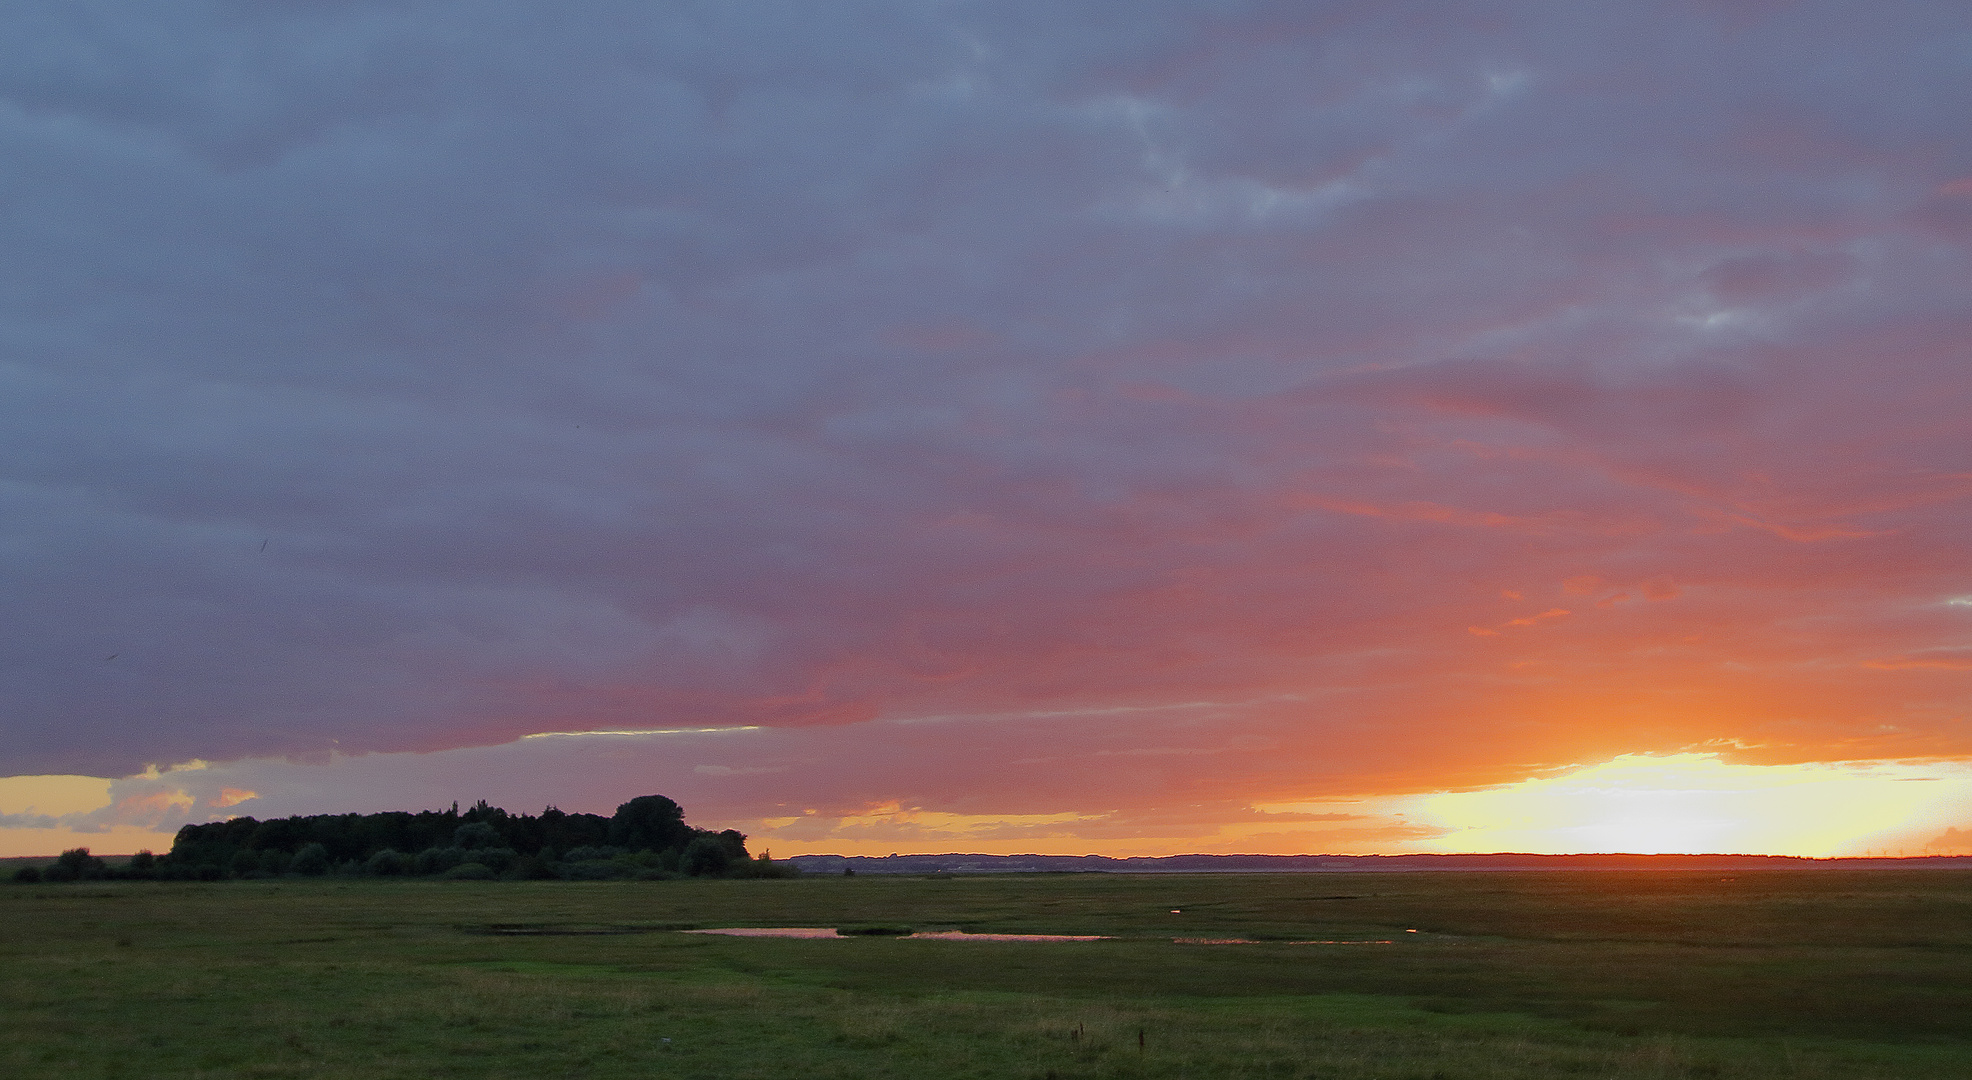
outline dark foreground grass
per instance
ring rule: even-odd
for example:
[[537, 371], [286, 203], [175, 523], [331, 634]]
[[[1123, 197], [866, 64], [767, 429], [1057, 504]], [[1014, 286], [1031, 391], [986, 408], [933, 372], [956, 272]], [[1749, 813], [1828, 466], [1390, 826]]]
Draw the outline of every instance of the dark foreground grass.
[[[544, 884], [351, 881], [0, 887], [0, 1075], [12, 1077], [971, 1077], [1690, 1078], [1965, 1078], [1972, 1069], [1972, 874], [1953, 871], [1778, 871], [1719, 876], [1644, 872], [1020, 877]], [[873, 936], [825, 940], [737, 939], [667, 932], [689, 926], [850, 924], [1119, 936], [1119, 940], [1059, 944], [940, 942]], [[1174, 945], [1172, 937], [1255, 937], [1257, 945]], [[1296, 944], [1305, 940], [1390, 940], [1388, 945]]]

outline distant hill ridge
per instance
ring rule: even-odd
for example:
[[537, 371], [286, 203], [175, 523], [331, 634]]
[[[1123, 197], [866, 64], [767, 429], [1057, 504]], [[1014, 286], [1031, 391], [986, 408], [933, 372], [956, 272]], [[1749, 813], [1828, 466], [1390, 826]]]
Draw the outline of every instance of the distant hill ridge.
[[1186, 855], [1116, 858], [1094, 855], [1042, 855], [920, 854], [884, 856], [799, 855], [786, 859], [807, 873], [840, 873], [846, 871], [881, 874], [1067, 872], [1152, 873], [1199, 872], [1273, 872], [1573, 870], [1743, 870], [1794, 868], [1972, 868], [1972, 856], [1819, 859], [1793, 856], [1714, 854], [1685, 855], [1591, 854], [1554, 855], [1499, 853], [1489, 854], [1324, 855]]

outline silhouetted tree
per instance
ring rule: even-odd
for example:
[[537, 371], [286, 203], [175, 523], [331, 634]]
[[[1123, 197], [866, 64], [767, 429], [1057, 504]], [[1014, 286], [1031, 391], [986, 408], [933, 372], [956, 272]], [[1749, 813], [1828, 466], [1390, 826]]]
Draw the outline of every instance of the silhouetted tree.
[[63, 851], [54, 866], [43, 869], [43, 878], [49, 880], [72, 880], [94, 879], [104, 877], [106, 868], [102, 860], [92, 855], [86, 846]]
[[671, 799], [658, 795], [648, 795], [635, 798], [619, 806], [609, 823], [608, 844], [632, 850], [664, 851], [668, 849], [685, 847], [692, 840], [693, 830], [685, 824], [681, 807]]
[[491, 806], [482, 798], [471, 808], [461, 815], [461, 819], [466, 822], [483, 822], [491, 824], [498, 828], [510, 817], [503, 808]]
[[[568, 814], [551, 806], [544, 809], [538, 820], [539, 840], [535, 852], [547, 847], [563, 852], [573, 848], [601, 845], [607, 842], [610, 819], [591, 814]], [[522, 851], [530, 850], [525, 844], [515, 844]]]
[[[180, 828], [169, 854], [151, 862], [153, 876], [177, 880], [296, 873], [439, 874], [471, 862], [504, 877], [663, 877], [681, 870], [760, 877], [763, 869], [745, 853], [745, 836], [733, 830], [717, 833], [690, 827], [674, 800], [651, 794], [621, 804], [613, 817], [566, 813], [550, 805], [537, 816], [511, 814], [482, 800], [461, 814], [456, 804], [446, 811], [300, 816], [262, 822], [246, 817]], [[71, 872], [54, 865], [44, 873], [58, 879]], [[697, 852], [686, 866], [685, 850], [701, 839]], [[115, 876], [142, 876], [126, 867]]]

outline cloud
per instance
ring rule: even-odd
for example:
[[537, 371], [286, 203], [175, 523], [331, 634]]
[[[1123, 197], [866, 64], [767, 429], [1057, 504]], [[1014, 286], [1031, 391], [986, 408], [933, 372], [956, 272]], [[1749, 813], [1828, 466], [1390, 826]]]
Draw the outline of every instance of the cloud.
[[[241, 762], [236, 799], [181, 770], [162, 774], [200, 811], [269, 813], [290, 796], [261, 773], [324, 760], [351, 804], [442, 796], [471, 751], [545, 733], [756, 729], [864, 785], [827, 789], [835, 811], [890, 801], [958, 815], [1099, 815], [1132, 789], [1173, 805], [1501, 780], [1518, 768], [1740, 739], [1804, 758], [1967, 755], [1961, 671], [1929, 660], [1963, 644], [1965, 577], [1968, 257], [1959, 93], [1967, 15], [1945, 4], [1882, 4], [1865, 26], [1830, 5], [1579, 5], [1537, 17], [1484, 4], [988, 5], [602, 4], [420, 3], [121, 9], [27, 3], [0, 18], [0, 457], [0, 549], [6, 552], [0, 771], [134, 777], [149, 763]], [[699, 755], [673, 783], [821, 795], [788, 760]], [[575, 801], [583, 777], [557, 772], [562, 788], [517, 784], [530, 801]], [[983, 725], [893, 725], [930, 716], [1010, 718]], [[1017, 756], [965, 752], [1002, 737], [1027, 742]]]
[[0, 814], [25, 817], [55, 817], [93, 812], [109, 804], [112, 781], [93, 777], [70, 775], [0, 777]]
[[1972, 851], [1972, 829], [1961, 829], [1954, 827], [1947, 827], [1943, 832], [1926, 843], [1925, 848], [1927, 854], [1964, 854]]

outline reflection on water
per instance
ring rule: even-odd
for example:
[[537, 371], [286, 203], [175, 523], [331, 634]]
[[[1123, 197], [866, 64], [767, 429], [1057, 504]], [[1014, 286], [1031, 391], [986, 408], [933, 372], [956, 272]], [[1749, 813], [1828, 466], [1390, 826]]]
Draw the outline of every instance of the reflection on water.
[[1062, 935], [970, 933], [955, 930], [947, 931], [914, 933], [908, 936], [915, 938], [945, 940], [983, 941], [1054, 942], [1108, 940], [1105, 936], [1085, 935]]
[[[968, 933], [957, 930], [920, 932], [883, 936], [906, 937], [916, 939], [967, 941], [1051, 942], [1108, 940], [1103, 936], [1080, 935]], [[743, 927], [689, 930], [682, 932], [749, 937], [807, 938], [827, 938], [865, 936], [857, 934], [839, 935], [835, 928], [817, 927]]]
[[[969, 933], [957, 930], [917, 932], [893, 936], [915, 939], [957, 941], [1040, 942], [1060, 942], [1114, 940], [1110, 937], [1095, 935], [1076, 935]], [[865, 936], [856, 934], [842, 935], [833, 927], [738, 927], [681, 931], [687, 933], [750, 937], [801, 938], [811, 939]], [[1191, 937], [1171, 939], [1174, 943], [1214, 945], [1255, 944], [1295, 945], [1306, 944], [1339, 945], [1391, 945], [1393, 940], [1299, 940], [1265, 941], [1252, 939]]]
[[1179, 944], [1200, 944], [1215, 945], [1238, 944], [1264, 944], [1287, 945], [1315, 944], [1330, 945], [1388, 945], [1396, 943], [1390, 939], [1367, 940], [1266, 940], [1231, 938], [1173, 938], [1173, 942]]
[[838, 936], [834, 927], [769, 927], [767, 928], [731, 928], [687, 930], [683, 933], [709, 934], [748, 937], [811, 938], [834, 938]]

